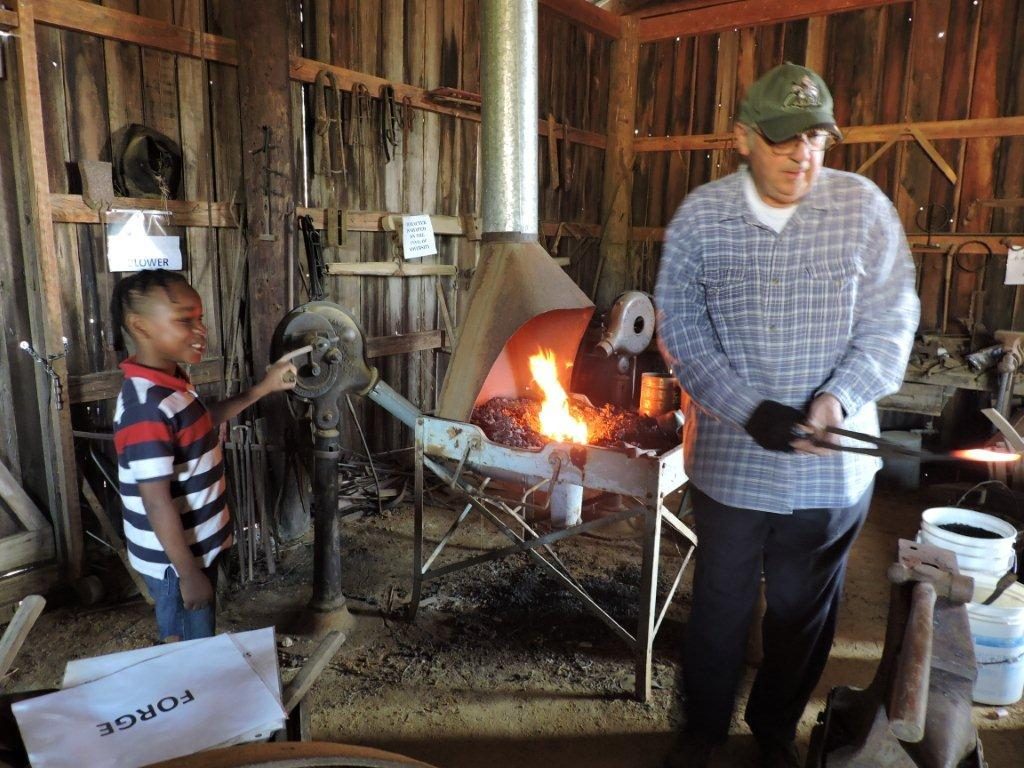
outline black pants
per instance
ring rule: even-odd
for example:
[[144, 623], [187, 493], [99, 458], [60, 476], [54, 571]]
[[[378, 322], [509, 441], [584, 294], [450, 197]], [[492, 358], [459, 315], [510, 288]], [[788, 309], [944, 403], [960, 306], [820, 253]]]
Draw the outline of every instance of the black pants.
[[687, 627], [682, 671], [687, 726], [714, 741], [724, 740], [728, 734], [737, 688], [743, 671], [748, 632], [763, 572], [768, 606], [762, 625], [764, 657], [753, 686], [744, 718], [757, 738], [783, 742], [793, 741], [800, 718], [824, 668], [831, 649], [848, 554], [866, 516], [872, 493], [871, 487], [857, 503], [847, 508], [797, 510], [790, 516], [724, 506], [693, 488], [697, 541], [692, 612]]

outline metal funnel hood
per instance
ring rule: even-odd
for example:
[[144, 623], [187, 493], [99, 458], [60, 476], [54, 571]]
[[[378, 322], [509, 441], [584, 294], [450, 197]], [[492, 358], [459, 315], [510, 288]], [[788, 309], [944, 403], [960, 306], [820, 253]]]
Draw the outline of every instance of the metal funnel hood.
[[[484, 245], [471, 287], [457, 342], [439, 398], [438, 416], [466, 422], [475, 404], [497, 396], [522, 397], [531, 381], [527, 358], [542, 348], [554, 351], [559, 360], [572, 364], [595, 306], [538, 243], [538, 131], [537, 0], [482, 0], [481, 69], [482, 101], [482, 208]], [[569, 368], [561, 372], [567, 389]]]

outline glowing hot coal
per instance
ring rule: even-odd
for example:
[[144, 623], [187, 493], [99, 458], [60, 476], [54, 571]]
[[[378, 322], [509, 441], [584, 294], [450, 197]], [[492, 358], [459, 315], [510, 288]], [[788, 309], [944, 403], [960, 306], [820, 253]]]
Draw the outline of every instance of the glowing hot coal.
[[534, 380], [544, 396], [539, 416], [540, 432], [558, 442], [588, 443], [588, 430], [586, 422], [576, 418], [570, 413], [568, 397], [558, 377], [557, 361], [553, 352], [543, 350], [529, 358], [530, 370]]
[[995, 463], [999, 462], [1003, 463], [1014, 462], [1021, 458], [1020, 454], [990, 449], [966, 449], [953, 451], [951, 455], [959, 459], [978, 462]]

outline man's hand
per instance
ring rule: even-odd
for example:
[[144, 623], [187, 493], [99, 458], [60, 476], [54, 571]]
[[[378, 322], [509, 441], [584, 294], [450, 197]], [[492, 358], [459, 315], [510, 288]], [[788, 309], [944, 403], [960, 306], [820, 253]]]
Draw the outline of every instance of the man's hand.
[[[809, 407], [805, 421], [813, 430], [813, 437], [816, 441], [833, 444], [838, 444], [838, 437], [824, 430], [829, 427], [842, 427], [845, 418], [842, 407], [837, 398], [829, 393], [823, 393], [814, 399]], [[834, 451], [826, 447], [816, 445], [808, 439], [802, 439], [792, 442], [792, 448], [798, 452], [823, 456], [833, 455]]]
[[211, 582], [202, 570], [194, 569], [179, 576], [180, 589], [185, 610], [197, 610], [211, 604], [214, 599], [214, 592]]
[[753, 412], [745, 425], [745, 429], [761, 447], [769, 450], [789, 453], [794, 451], [793, 441], [796, 434], [807, 431], [805, 415], [797, 409], [772, 400], [763, 400]]

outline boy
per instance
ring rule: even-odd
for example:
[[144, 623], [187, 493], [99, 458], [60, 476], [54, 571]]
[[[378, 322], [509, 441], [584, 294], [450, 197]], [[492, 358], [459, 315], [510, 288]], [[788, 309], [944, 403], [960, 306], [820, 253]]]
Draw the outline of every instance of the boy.
[[137, 273], [122, 280], [115, 289], [111, 304], [112, 319], [132, 337], [136, 352], [120, 365], [126, 377], [117, 402], [114, 424], [125, 532], [130, 563], [144, 578], [154, 599], [160, 639], [164, 642], [210, 637], [215, 632], [215, 591], [217, 558], [233, 543], [230, 516], [226, 503], [223, 459], [217, 427], [269, 393], [295, 388], [295, 366], [284, 359], [270, 367], [265, 378], [251, 389], [226, 400], [205, 406], [178, 364], [194, 364], [202, 360], [207, 337], [201, 298], [182, 275], [162, 269]]

